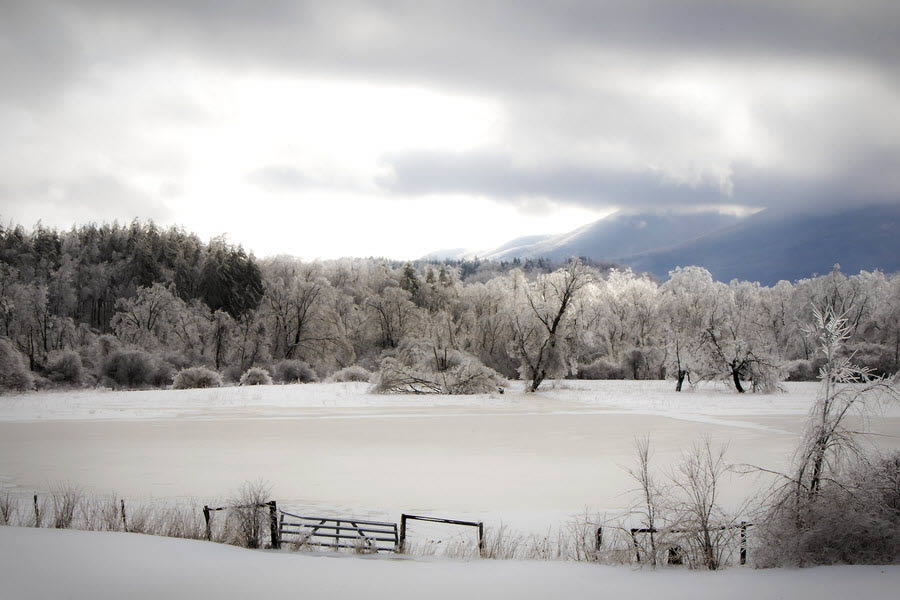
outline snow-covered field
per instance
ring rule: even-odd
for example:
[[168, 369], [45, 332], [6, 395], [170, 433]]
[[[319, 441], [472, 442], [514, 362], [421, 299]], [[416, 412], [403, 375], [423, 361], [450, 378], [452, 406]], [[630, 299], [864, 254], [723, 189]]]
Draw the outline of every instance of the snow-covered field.
[[[117, 392], [96, 390], [0, 396], [0, 485], [16, 494], [45, 493], [60, 482], [78, 486], [88, 494], [109, 495], [143, 501], [192, 499], [202, 504], [225, 498], [245, 481], [266, 480], [280, 505], [325, 515], [385, 518], [396, 522], [402, 512], [484, 520], [488, 528], [501, 524], [526, 532], [543, 532], [587, 511], [615, 516], [635, 501], [625, 468], [633, 464], [633, 438], [649, 434], [662, 472], [703, 435], [728, 446], [728, 460], [777, 469], [786, 467], [818, 387], [814, 384], [786, 384], [786, 394], [741, 396], [717, 384], [677, 395], [669, 382], [601, 382], [565, 381], [531, 395], [515, 384], [506, 393], [467, 397], [369, 395], [366, 384], [319, 384], [178, 391]], [[649, 572], [587, 564], [504, 561], [399, 560], [250, 551], [208, 543], [125, 534], [0, 527], [0, 598], [241, 597], [294, 593], [308, 599], [362, 596], [373, 598], [562, 597], [673, 598], [889, 598], [900, 583], [900, 567], [835, 567], [799, 571], [734, 569], [719, 573], [673, 571]], [[892, 406], [874, 421], [873, 443], [884, 450], [900, 448], [900, 409]], [[725, 504], [735, 507], [765, 484], [756, 478], [733, 476], [726, 483]]]
[[[504, 393], [475, 396], [391, 396], [368, 394], [366, 384], [321, 384], [221, 388], [204, 390], [119, 392], [95, 390], [0, 396], [0, 483], [24, 493], [40, 492], [60, 483], [74, 483], [89, 492], [144, 500], [194, 498], [202, 502], [222, 499], [246, 481], [266, 480], [279, 504], [324, 513], [397, 519], [401, 511], [483, 519], [538, 531], [586, 510], [611, 513], [631, 506], [633, 485], [624, 469], [632, 465], [634, 436], [650, 435], [658, 465], [664, 469], [704, 435], [728, 447], [728, 460], [777, 469], [786, 467], [816, 392], [817, 384], [786, 384], [786, 393], [772, 395], [738, 394], [715, 383], [694, 391], [675, 393], [671, 382], [564, 381], [535, 394], [526, 394], [518, 383]], [[882, 448], [900, 448], [900, 410], [893, 408], [876, 425], [882, 436], [872, 438]], [[728, 482], [724, 502], [735, 507], [762, 485], [755, 477], [734, 477]]]
[[102, 599], [230, 599], [299, 597], [304, 599], [363, 598], [373, 600], [514, 598], [518, 600], [556, 598], [613, 598], [619, 600], [654, 598], [699, 600], [704, 598], [825, 600], [853, 598], [859, 600], [892, 598], [900, 587], [900, 567], [828, 567], [800, 570], [767, 570], [733, 569], [717, 572], [675, 570], [635, 571], [628, 567], [608, 567], [582, 563], [507, 561], [475, 561], [471, 562], [403, 560], [324, 556], [254, 551], [203, 542], [128, 534], [0, 527], [0, 597], [19, 600], [42, 600], [50, 598]]

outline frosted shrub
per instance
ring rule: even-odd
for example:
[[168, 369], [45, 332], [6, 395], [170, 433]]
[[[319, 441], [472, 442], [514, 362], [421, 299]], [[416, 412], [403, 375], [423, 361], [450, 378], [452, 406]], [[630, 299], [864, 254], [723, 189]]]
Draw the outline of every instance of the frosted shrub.
[[314, 382], [318, 379], [314, 371], [309, 364], [300, 360], [285, 359], [275, 365], [274, 371], [275, 379], [280, 382], [285, 383], [305, 383]]
[[344, 368], [332, 374], [331, 379], [336, 382], [368, 382], [373, 374], [363, 367], [358, 365], [353, 365]]
[[268, 385], [272, 384], [272, 379], [267, 370], [260, 367], [250, 367], [240, 378], [240, 386], [257, 385]]
[[34, 379], [31, 373], [27, 367], [23, 355], [6, 339], [0, 337], [0, 390], [28, 390], [34, 388]]
[[797, 504], [786, 503], [778, 505], [769, 513], [759, 529], [760, 546], [757, 550], [756, 564], [763, 567], [824, 565], [829, 564], [891, 564], [900, 559], [900, 453], [870, 463], [858, 464], [834, 480], [812, 502], [802, 502], [801, 512], [796, 511]]
[[891, 563], [900, 558], [900, 455], [872, 462], [858, 442], [858, 426], [847, 423], [847, 415], [861, 415], [865, 424], [866, 407], [872, 405], [884, 408], [888, 402], [900, 403], [900, 379], [871, 378], [869, 369], [855, 365], [843, 349], [852, 332], [847, 318], [829, 309], [825, 311], [814, 310], [815, 329], [809, 332], [817, 340], [824, 362], [820, 371], [821, 389], [808, 419], [792, 472], [784, 476], [784, 482], [773, 494], [768, 507], [761, 519], [758, 565], [762, 566], [831, 564], [836, 563]]
[[173, 389], [190, 389], [220, 387], [223, 383], [220, 374], [205, 367], [191, 367], [177, 372], [173, 382]]
[[52, 354], [45, 369], [47, 377], [52, 381], [61, 383], [78, 384], [82, 382], [84, 375], [84, 371], [82, 361], [80, 355], [76, 352], [72, 350], [65, 350]]
[[591, 363], [580, 368], [578, 374], [580, 379], [601, 380], [617, 380], [626, 379], [628, 374], [626, 368], [619, 364], [614, 363], [604, 358], [599, 358]]
[[228, 514], [228, 528], [230, 532], [230, 542], [236, 545], [248, 548], [261, 548], [268, 516], [268, 511], [265, 505], [270, 493], [269, 485], [261, 481], [245, 482], [231, 500], [232, 507]]
[[173, 381], [176, 371], [175, 366], [166, 361], [160, 361], [156, 363], [150, 382], [154, 387], [168, 387]]
[[120, 351], [116, 350], [109, 354], [103, 364], [102, 372], [107, 381], [113, 385], [119, 387], [135, 388], [153, 384], [157, 368], [156, 362], [153, 356], [146, 352], [138, 350], [132, 351]]
[[397, 357], [388, 357], [382, 360], [381, 366], [374, 380], [373, 391], [380, 393], [454, 394], [475, 394], [495, 391], [506, 382], [497, 372], [484, 365], [474, 356], [465, 352], [446, 348], [438, 348], [429, 341], [417, 340], [401, 343]]
[[821, 366], [810, 360], [799, 359], [797, 360], [789, 361], [785, 364], [784, 369], [786, 374], [785, 381], [814, 381], [818, 379], [818, 370]]

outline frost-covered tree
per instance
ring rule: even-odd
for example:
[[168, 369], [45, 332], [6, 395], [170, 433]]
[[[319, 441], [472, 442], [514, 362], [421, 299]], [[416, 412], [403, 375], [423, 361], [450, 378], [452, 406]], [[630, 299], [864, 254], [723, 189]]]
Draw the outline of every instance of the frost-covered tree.
[[515, 377], [520, 363], [507, 350], [511, 337], [511, 329], [509, 321], [511, 315], [509, 298], [514, 294], [508, 277], [490, 279], [487, 283], [474, 283], [461, 289], [457, 310], [458, 315], [457, 322], [463, 331], [461, 336], [464, 340], [461, 347], [476, 356], [486, 365], [511, 378]]
[[25, 364], [25, 359], [15, 346], [6, 339], [0, 337], [0, 390], [27, 390], [32, 388], [34, 384], [34, 379], [32, 374]]
[[731, 285], [719, 283], [714, 284], [715, 296], [702, 332], [702, 340], [711, 369], [728, 377], [739, 393], [745, 392], [741, 380], [750, 379], [754, 391], [774, 391], [781, 377], [781, 361], [778, 350], [768, 328], [761, 323], [759, 284], [733, 281]]
[[520, 361], [519, 373], [521, 378], [529, 382], [527, 390], [535, 392], [545, 379], [563, 376], [569, 368], [564, 330], [567, 324], [566, 316], [581, 289], [590, 278], [590, 271], [579, 261], [573, 260], [567, 267], [546, 275], [541, 275], [533, 282], [526, 282], [520, 272], [512, 272], [514, 294], [511, 319], [512, 338], [507, 350]]
[[271, 356], [269, 344], [269, 337], [264, 320], [258, 311], [250, 311], [236, 321], [234, 333], [235, 353], [234, 362], [238, 372], [243, 373], [255, 365], [270, 364]]
[[273, 336], [272, 346], [275, 357], [291, 359], [305, 357], [305, 352], [311, 352], [329, 339], [326, 321], [323, 316], [328, 307], [330, 284], [314, 267], [290, 264], [266, 266], [274, 278], [266, 283], [264, 299], [270, 316], [270, 331]]
[[416, 330], [421, 323], [419, 311], [412, 301], [410, 293], [398, 287], [386, 287], [382, 293], [370, 296], [364, 303], [380, 333], [380, 344], [382, 348], [396, 348], [406, 335]]
[[865, 417], [872, 407], [900, 401], [900, 378], [873, 378], [867, 368], [857, 366], [843, 351], [843, 346], [852, 337], [853, 326], [845, 315], [837, 315], [829, 305], [824, 311], [813, 309], [815, 325], [810, 334], [817, 341], [823, 363], [820, 373], [821, 389], [808, 418], [792, 471], [783, 475], [783, 484], [776, 489], [764, 518], [762, 531], [764, 564], [816, 564], [836, 562], [894, 562], [900, 553], [900, 460], [895, 456], [886, 460], [871, 459], [859, 443], [860, 428], [850, 423], [851, 417]]
[[136, 296], [132, 298], [121, 298], [116, 304], [117, 311], [112, 320], [112, 326], [118, 338], [128, 343], [147, 349], [154, 349], [161, 343], [165, 345], [173, 334], [172, 319], [178, 307], [179, 301], [168, 287], [158, 282], [150, 286], [138, 288]]
[[595, 291], [594, 312], [591, 319], [606, 347], [605, 358], [612, 363], [626, 365], [634, 378], [645, 378], [660, 371], [662, 355], [652, 350], [659, 345], [660, 328], [659, 315], [660, 296], [658, 286], [646, 276], [637, 276], [629, 269], [622, 270], [612, 269], [604, 281], [599, 282]]
[[710, 273], [701, 267], [679, 267], [670, 273], [670, 278], [661, 288], [661, 313], [665, 333], [666, 357], [668, 369], [676, 377], [676, 391], [681, 391], [685, 380], [693, 372], [702, 377], [704, 368], [706, 355], [702, 344], [705, 327], [710, 320], [709, 316], [715, 292], [714, 282]]

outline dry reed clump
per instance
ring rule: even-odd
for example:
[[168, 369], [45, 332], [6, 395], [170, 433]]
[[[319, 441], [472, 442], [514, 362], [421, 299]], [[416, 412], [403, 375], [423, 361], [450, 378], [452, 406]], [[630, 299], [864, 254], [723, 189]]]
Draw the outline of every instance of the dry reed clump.
[[[634, 554], [627, 531], [602, 517], [585, 512], [569, 521], [548, 529], [547, 533], [539, 534], [518, 532], [503, 523], [495, 527], [486, 527], [484, 538], [484, 550], [480, 552], [475, 537], [441, 539], [407, 540], [405, 552], [413, 556], [437, 556], [460, 560], [472, 560], [478, 558], [497, 560], [528, 560], [594, 562], [604, 564], [624, 564], [633, 561]], [[598, 546], [597, 529], [603, 527], [602, 545]]]
[[17, 497], [12, 495], [10, 492], [5, 492], [0, 497], [0, 525], [6, 526], [16, 524], [19, 522], [19, 502]]
[[261, 480], [253, 482], [245, 482], [238, 490], [229, 503], [232, 507], [227, 510], [226, 522], [227, 538], [228, 543], [248, 548], [260, 548], [267, 527], [268, 511], [266, 504], [270, 494], [270, 486]]
[[53, 488], [49, 494], [36, 494], [29, 497], [7, 492], [0, 494], [0, 525], [26, 527], [44, 527], [93, 531], [111, 531], [130, 532], [181, 538], [200, 539], [204, 538], [204, 527], [201, 506], [155, 502], [147, 503], [129, 503], [112, 495], [102, 496], [89, 496], [76, 486], [62, 485]]
[[67, 484], [54, 487], [50, 493], [27, 496], [7, 491], [0, 493], [0, 526], [67, 528], [89, 531], [115, 531], [191, 539], [204, 539], [251, 548], [262, 547], [264, 538], [268, 539], [268, 486], [261, 482], [244, 484], [220, 517], [211, 516], [208, 526], [203, 515], [203, 506], [194, 502], [133, 502], [107, 495], [89, 496], [76, 486]]

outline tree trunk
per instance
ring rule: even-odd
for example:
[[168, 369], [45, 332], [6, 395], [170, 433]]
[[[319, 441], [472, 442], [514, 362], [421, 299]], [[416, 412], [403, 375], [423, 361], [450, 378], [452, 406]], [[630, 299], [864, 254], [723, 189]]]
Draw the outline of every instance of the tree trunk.
[[676, 388], [676, 392], [682, 392], [683, 383], [685, 379], [687, 374], [687, 370], [683, 369], [679, 369], [678, 371]]
[[738, 393], [744, 393], [745, 391], [742, 386], [740, 378], [740, 368], [732, 368], [732, 375], [734, 384]]
[[538, 388], [546, 377], [546, 373], [544, 369], [539, 366], [534, 370], [532, 380], [529, 389], [532, 392], [536, 392]]

